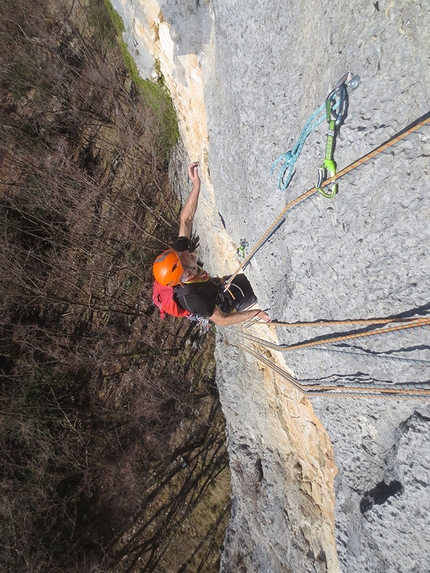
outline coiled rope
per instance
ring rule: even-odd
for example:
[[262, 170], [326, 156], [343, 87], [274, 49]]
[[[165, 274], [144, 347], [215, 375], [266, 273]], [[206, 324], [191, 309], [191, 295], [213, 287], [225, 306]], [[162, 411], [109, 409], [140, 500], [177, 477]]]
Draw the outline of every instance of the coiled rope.
[[294, 173], [294, 166], [309, 135], [315, 128], [323, 122], [326, 117], [326, 106], [325, 103], [310, 116], [303, 129], [292, 150], [290, 150], [283, 154], [272, 164], [270, 172], [272, 174], [279, 164], [279, 171], [277, 187], [281, 191], [285, 191], [289, 184]]

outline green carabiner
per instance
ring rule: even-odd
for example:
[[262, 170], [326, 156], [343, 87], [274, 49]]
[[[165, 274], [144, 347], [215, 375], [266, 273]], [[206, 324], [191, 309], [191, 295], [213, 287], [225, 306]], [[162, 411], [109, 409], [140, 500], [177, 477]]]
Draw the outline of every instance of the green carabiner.
[[316, 185], [316, 190], [327, 198], [332, 198], [337, 194], [338, 184], [331, 185], [329, 193], [322, 187], [322, 183], [327, 179], [333, 177], [336, 173], [336, 164], [333, 158], [334, 152], [335, 135], [336, 125], [336, 119], [332, 118], [332, 103], [331, 99], [327, 99], [326, 104], [326, 118], [329, 123], [329, 129], [327, 133], [326, 152], [324, 161], [318, 170], [318, 181]]

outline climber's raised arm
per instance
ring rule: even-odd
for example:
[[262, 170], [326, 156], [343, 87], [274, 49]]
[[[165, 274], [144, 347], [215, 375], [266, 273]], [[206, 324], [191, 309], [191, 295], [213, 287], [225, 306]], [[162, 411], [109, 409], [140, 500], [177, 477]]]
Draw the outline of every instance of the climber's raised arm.
[[200, 191], [200, 179], [198, 171], [199, 162], [194, 162], [188, 166], [188, 174], [193, 184], [191, 192], [184, 205], [180, 214], [179, 223], [180, 223], [179, 232], [179, 236], [190, 238], [191, 236], [191, 230], [192, 224], [197, 207]]

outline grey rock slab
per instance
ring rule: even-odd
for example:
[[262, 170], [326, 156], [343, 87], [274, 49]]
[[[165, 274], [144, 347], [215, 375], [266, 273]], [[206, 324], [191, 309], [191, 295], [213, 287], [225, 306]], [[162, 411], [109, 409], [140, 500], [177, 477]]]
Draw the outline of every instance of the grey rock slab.
[[[396, 134], [430, 109], [429, 3], [396, 1], [246, 2], [221, 0], [212, 2], [217, 61], [205, 91], [208, 115], [210, 169], [219, 211], [235, 244], [246, 237], [251, 247], [288, 202], [315, 185], [317, 168], [324, 157], [327, 126], [325, 121], [311, 133], [296, 164], [296, 173], [286, 192], [277, 191], [277, 173], [270, 174], [271, 163], [292, 146], [309, 116], [318, 108], [337, 79], [348, 69], [361, 76], [361, 86], [350, 95], [348, 115], [338, 134], [334, 156], [340, 169]], [[286, 322], [366, 318], [429, 312], [430, 225], [429, 172], [429, 128], [340, 180], [338, 195], [330, 201], [317, 194], [288, 212], [283, 225], [254, 258], [246, 271], [256, 289], [262, 307], [269, 307], [272, 318]], [[427, 572], [430, 553], [428, 538], [428, 399], [410, 400], [342, 398], [312, 398], [313, 407], [331, 437], [338, 469], [336, 484], [336, 536], [341, 569], [346, 572]], [[340, 346], [290, 352], [285, 358], [299, 380], [340, 383], [425, 385], [428, 381], [429, 327], [351, 341]], [[251, 509], [233, 467], [233, 489], [237, 496], [224, 558], [225, 571], [241, 545], [243, 553], [250, 552], [246, 571], [325, 571], [323, 563], [299, 541], [286, 552], [268, 541], [266, 548], [255, 549], [257, 523], [268, 514], [258, 504]], [[230, 430], [230, 453], [234, 461], [248, 445], [256, 458], [264, 459], [264, 447], [252, 441], [242, 427], [264, 436], [263, 422], [256, 411], [244, 407], [236, 395], [234, 403], [225, 383], [220, 382], [220, 393]], [[280, 343], [288, 344], [332, 333], [347, 333], [361, 327], [277, 331]], [[401, 483], [403, 489], [362, 513], [359, 502], [381, 482], [389, 486], [392, 481]], [[273, 461], [272, 492], [283, 483], [282, 462], [274, 455], [265, 462]], [[273, 492], [271, 499], [278, 500], [280, 514], [295, 495], [290, 489], [286, 500]], [[229, 367], [220, 350], [218, 354], [220, 381]], [[250, 382], [242, 391], [254, 393], [255, 385]], [[256, 469], [248, 469], [250, 481]]]
[[[348, 115], [337, 136], [335, 157], [339, 170], [375, 148], [430, 110], [430, 6], [427, 0], [322, 0], [316, 3], [305, 0], [211, 0], [160, 0], [158, 6], [174, 40], [173, 60], [187, 53], [201, 54], [210, 42], [215, 56], [213, 68], [204, 70], [210, 173], [220, 217], [209, 230], [197, 211], [196, 228], [201, 237], [200, 254], [210, 272], [224, 274], [212, 237], [223, 224], [234, 245], [246, 238], [250, 249], [287, 204], [314, 186], [325, 152], [327, 124], [324, 120], [309, 136], [298, 159], [294, 176], [286, 192], [277, 191], [278, 172], [271, 173], [271, 164], [293, 146], [310, 115], [318, 109], [337, 80], [349, 69], [362, 78], [360, 87], [350, 95]], [[217, 333], [217, 381], [226, 421], [232, 476], [233, 508], [220, 569], [225, 573], [338, 572], [336, 557], [330, 544], [335, 537], [340, 568], [345, 572], [428, 573], [430, 560], [429, 517], [430, 496], [429, 397], [411, 399], [310, 396], [311, 403], [281, 379], [274, 385], [263, 366], [229, 343], [240, 339], [238, 330]], [[429, 173], [430, 129], [426, 129], [340, 180], [338, 194], [331, 200], [316, 194], [287, 212], [283, 224], [259, 251], [246, 270], [261, 303], [275, 320], [288, 322], [419, 315], [429, 316], [430, 224]], [[368, 387], [428, 388], [429, 326], [282, 353], [286, 363], [301, 384]], [[144, 77], [149, 77], [154, 62], [139, 36], [137, 22], [145, 26], [144, 5], [138, 0], [114, 1], [126, 24], [125, 39]], [[288, 345], [321, 337], [363, 331], [367, 328], [349, 326], [276, 330], [279, 343]], [[331, 501], [317, 498], [325, 489], [321, 474], [333, 472], [324, 432], [330, 436], [338, 472], [335, 481], [334, 533], [327, 530]], [[178, 147], [170, 176], [180, 197], [185, 201], [189, 188], [186, 150]], [[300, 451], [293, 429], [299, 428], [308, 451]], [[181, 77], [185, 70], [177, 65], [172, 73]], [[277, 352], [260, 349], [268, 360]]]

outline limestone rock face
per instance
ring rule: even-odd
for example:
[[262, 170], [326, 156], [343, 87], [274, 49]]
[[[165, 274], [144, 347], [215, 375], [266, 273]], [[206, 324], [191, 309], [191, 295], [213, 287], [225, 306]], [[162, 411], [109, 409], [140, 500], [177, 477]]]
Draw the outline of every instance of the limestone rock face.
[[[428, 387], [429, 326], [282, 352], [243, 340], [247, 333], [284, 345], [374, 328], [350, 325], [293, 328], [257, 325], [250, 328], [219, 329], [217, 351], [219, 393], [227, 421], [234, 504], [222, 562], [224, 572], [376, 572], [427, 573], [430, 554], [429, 514], [430, 500], [430, 396], [408, 399], [409, 390]], [[360, 87], [350, 94], [348, 114], [336, 137], [335, 159], [340, 169], [383, 142], [430, 110], [430, 8], [428, 2], [346, 0], [245, 2], [237, 0], [114, 0], [114, 5], [127, 23], [126, 38], [144, 76], [150, 77], [153, 63], [157, 61], [169, 87], [179, 119], [184, 148], [177, 153], [181, 167], [171, 167], [178, 191], [185, 198], [189, 188], [185, 169], [188, 161], [201, 161], [203, 184], [196, 224], [201, 241], [201, 256], [210, 272], [224, 276], [238, 267], [236, 248], [243, 238], [252, 246], [288, 202], [314, 186], [324, 155], [328, 124], [324, 121], [309, 135], [297, 163], [294, 177], [286, 192], [277, 191], [277, 173], [269, 173], [273, 161], [293, 146], [309, 116], [321, 105], [337, 80], [349, 69], [362, 78]], [[284, 223], [254, 257], [246, 271], [264, 308], [268, 308], [273, 319], [286, 322], [429, 315], [430, 223], [429, 175], [430, 127], [339, 181], [339, 193], [331, 200], [316, 194], [287, 213]], [[303, 394], [270, 365], [289, 371], [302, 386], [364, 388], [403, 386], [404, 398], [364, 397], [345, 391], [334, 395]], [[259, 360], [241, 347], [247, 346], [259, 354]]]

